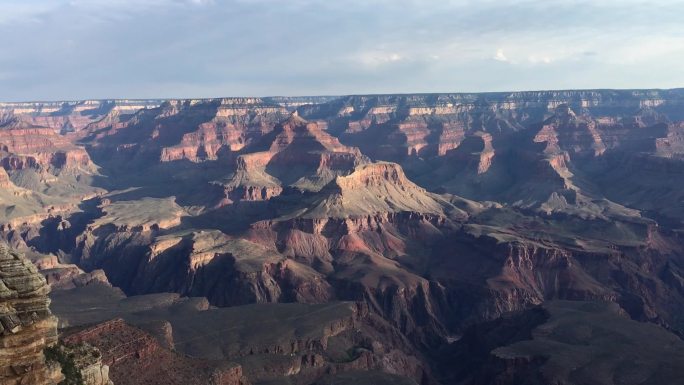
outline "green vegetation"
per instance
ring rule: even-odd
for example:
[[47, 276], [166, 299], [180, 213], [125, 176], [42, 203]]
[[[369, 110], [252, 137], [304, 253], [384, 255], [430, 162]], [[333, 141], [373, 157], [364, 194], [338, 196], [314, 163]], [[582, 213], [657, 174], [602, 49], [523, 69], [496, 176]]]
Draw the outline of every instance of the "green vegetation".
[[64, 345], [56, 345], [51, 347], [48, 347], [44, 350], [44, 354], [48, 362], [58, 362], [61, 366], [63, 374], [65, 378], [59, 385], [85, 385], [80, 370], [77, 368], [75, 360], [75, 354], [72, 352], [66, 352]]

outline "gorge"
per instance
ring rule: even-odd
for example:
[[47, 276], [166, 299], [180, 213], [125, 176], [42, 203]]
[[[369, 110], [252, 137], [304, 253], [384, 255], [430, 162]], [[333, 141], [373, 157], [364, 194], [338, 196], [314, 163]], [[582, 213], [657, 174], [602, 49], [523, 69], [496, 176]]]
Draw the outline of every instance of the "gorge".
[[[252, 97], [180, 100], [130, 100], [0, 103], [0, 241], [9, 246], [0, 250], [2, 349], [14, 347], [15, 327], [41, 329], [34, 334], [48, 346], [86, 345], [102, 356], [90, 362], [91, 384], [246, 384], [518, 384], [524, 377], [529, 384], [663, 384], [683, 378], [684, 322], [684, 89], [662, 90], [587, 90], [320, 97]], [[22, 372], [40, 371], [28, 383], [51, 384], [62, 380], [54, 365], [47, 374], [39, 351], [25, 351], [30, 369], [0, 368], [1, 384]], [[619, 325], [629, 333], [612, 333], [609, 324]], [[17, 285], [17, 265], [27, 272]], [[136, 347], [131, 355], [123, 354], [123, 345]]]

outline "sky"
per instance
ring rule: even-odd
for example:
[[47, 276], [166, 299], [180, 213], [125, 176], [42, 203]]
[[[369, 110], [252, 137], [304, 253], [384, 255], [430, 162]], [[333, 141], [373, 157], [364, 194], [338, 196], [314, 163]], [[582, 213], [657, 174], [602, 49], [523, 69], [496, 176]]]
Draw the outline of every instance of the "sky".
[[0, 101], [65, 100], [104, 98], [188, 98], [234, 96], [323, 95], [437, 92], [460, 92], [605, 88], [672, 88], [684, 86], [684, 0], [641, 1], [631, 0], [289, 0], [0, 0]]

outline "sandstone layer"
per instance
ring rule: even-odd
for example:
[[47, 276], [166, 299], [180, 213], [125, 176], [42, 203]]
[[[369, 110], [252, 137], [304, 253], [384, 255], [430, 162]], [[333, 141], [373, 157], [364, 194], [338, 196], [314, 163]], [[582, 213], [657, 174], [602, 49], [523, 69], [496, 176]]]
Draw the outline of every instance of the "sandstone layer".
[[21, 255], [0, 244], [0, 358], [0, 382], [8, 385], [41, 384], [56, 384], [63, 379], [59, 365], [47, 363], [42, 350], [57, 342], [57, 320], [49, 310], [50, 299], [48, 297], [49, 288], [44, 279], [30, 262]]

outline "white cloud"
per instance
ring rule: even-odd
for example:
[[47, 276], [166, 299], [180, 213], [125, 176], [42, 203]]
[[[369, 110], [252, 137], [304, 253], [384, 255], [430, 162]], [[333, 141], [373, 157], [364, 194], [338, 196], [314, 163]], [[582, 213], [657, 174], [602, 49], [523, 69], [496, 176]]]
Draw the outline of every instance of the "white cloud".
[[403, 55], [397, 52], [389, 52], [381, 50], [372, 50], [368, 51], [363, 51], [358, 53], [352, 57], [352, 60], [367, 67], [376, 67], [392, 63], [399, 62], [407, 59]]
[[509, 0], [345, 0], [0, 0], [0, 46], [12, 55], [0, 55], [0, 99], [51, 99], [99, 97], [198, 96], [206, 95], [398, 92], [591, 87], [684, 86], [684, 40], [680, 17], [684, 0], [660, 0], [656, 4], [642, 0]]
[[554, 59], [548, 56], [544, 55], [531, 55], [528, 57], [528, 61], [533, 64], [548, 64], [553, 63]]
[[499, 48], [500, 49], [497, 49], [495, 56], [492, 58], [495, 60], [503, 62], [508, 62], [509, 60], [504, 53], [503, 49]]

